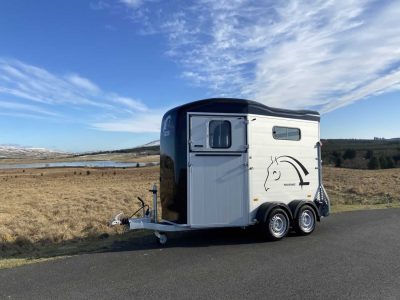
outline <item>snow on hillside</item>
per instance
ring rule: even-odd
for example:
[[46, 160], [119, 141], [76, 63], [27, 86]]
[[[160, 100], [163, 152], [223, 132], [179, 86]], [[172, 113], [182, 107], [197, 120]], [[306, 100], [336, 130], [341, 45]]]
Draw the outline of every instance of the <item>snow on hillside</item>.
[[44, 148], [31, 147], [27, 147], [16, 145], [0, 145], [0, 158], [16, 158], [31, 157], [35, 158], [52, 157], [69, 154], [62, 152], [48, 149]]
[[160, 146], [160, 140], [156, 140], [152, 141], [148, 143], [138, 147], [136, 148], [143, 147], [149, 147], [156, 146]]

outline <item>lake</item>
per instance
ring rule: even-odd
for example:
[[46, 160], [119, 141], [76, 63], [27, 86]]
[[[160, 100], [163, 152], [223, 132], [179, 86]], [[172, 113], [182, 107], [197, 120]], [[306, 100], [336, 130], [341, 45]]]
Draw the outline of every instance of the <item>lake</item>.
[[[47, 168], [68, 167], [84, 167], [107, 168], [121, 168], [136, 167], [138, 163], [134, 162], [126, 162], [104, 161], [78, 161], [74, 162], [61, 162], [41, 163], [19, 164], [0, 164], [0, 169], [22, 169], [43, 168]], [[139, 163], [139, 166], [142, 167], [148, 165], [158, 165], [158, 162], [150, 162], [148, 163]]]

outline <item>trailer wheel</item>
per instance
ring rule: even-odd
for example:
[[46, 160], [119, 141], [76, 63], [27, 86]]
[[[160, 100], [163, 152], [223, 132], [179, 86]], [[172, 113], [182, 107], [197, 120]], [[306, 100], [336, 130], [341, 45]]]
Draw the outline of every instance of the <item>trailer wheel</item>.
[[166, 234], [162, 233], [159, 233], [158, 237], [157, 235], [157, 242], [158, 244], [163, 246], [164, 245], [166, 244], [168, 239]]
[[314, 230], [316, 226], [316, 215], [313, 209], [313, 208], [308, 205], [303, 205], [300, 209], [296, 217], [294, 227], [295, 231], [300, 235], [307, 235], [311, 234]]
[[262, 226], [267, 238], [270, 240], [279, 240], [285, 237], [289, 230], [290, 225], [289, 218], [287, 214], [283, 209], [279, 208], [274, 208], [269, 214]]

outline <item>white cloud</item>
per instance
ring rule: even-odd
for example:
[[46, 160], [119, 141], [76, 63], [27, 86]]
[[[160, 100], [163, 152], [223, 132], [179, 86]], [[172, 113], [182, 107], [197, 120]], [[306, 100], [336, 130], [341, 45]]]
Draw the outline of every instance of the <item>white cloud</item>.
[[111, 97], [112, 101], [113, 101], [117, 103], [122, 104], [136, 111], [144, 112], [149, 110], [148, 109], [146, 105], [145, 105], [141, 102], [137, 100], [132, 99], [127, 97], [123, 97], [116, 95]]
[[151, 133], [156, 133], [160, 132], [161, 125], [161, 121], [164, 111], [158, 110], [160, 111], [154, 111], [138, 114], [129, 118], [117, 120], [113, 120], [94, 123], [91, 124], [93, 128], [105, 131], [130, 132], [131, 133], [144, 133], [142, 132]]
[[[141, 101], [112, 92], [107, 92], [87, 78], [77, 74], [70, 74], [63, 76], [54, 74], [44, 69], [15, 60], [5, 59], [0, 58], [0, 95], [5, 95], [9, 97], [7, 101], [0, 99], [1, 114], [24, 117], [47, 118], [84, 123], [88, 126], [96, 129], [110, 131], [149, 132], [153, 132], [159, 127], [156, 118], [161, 119], [161, 113], [150, 109]], [[83, 119], [81, 113], [85, 114]]]
[[[27, 100], [30, 100], [51, 105], [67, 104], [79, 106], [92, 106], [109, 109], [125, 107], [124, 108], [142, 111], [147, 109], [145, 105], [139, 101], [124, 97], [112, 92], [105, 92], [88, 79], [76, 74], [72, 74], [65, 76], [59, 76], [51, 73], [44, 69], [15, 60], [0, 59], [0, 94], [6, 94]], [[116, 102], [120, 106], [115, 106]]]
[[33, 115], [35, 116], [42, 115], [42, 117], [46, 116], [59, 117], [59, 114], [56, 113], [43, 108], [38, 107], [38, 106], [20, 103], [0, 100], [0, 108], [6, 109], [12, 111], [23, 111], [31, 113], [35, 114]]
[[73, 84], [79, 88], [82, 88], [92, 93], [96, 93], [100, 92], [100, 89], [92, 82], [88, 79], [80, 76], [76, 74], [71, 74], [67, 76], [66, 77], [66, 78], [69, 82]]
[[60, 76], [55, 75], [44, 69], [15, 60], [5, 59], [0, 59], [0, 74], [7, 76], [7, 80], [0, 78], [0, 93], [7, 94], [33, 101], [50, 104], [59, 104], [66, 103], [80, 105], [88, 105], [101, 106], [101, 103], [95, 99], [91, 99], [87, 89], [72, 83]]
[[90, 8], [93, 10], [101, 10], [108, 9], [110, 6], [111, 5], [107, 2], [100, 0], [101, 1], [91, 2], [90, 4]]
[[140, 6], [142, 4], [143, 0], [120, 0], [121, 3], [129, 7], [130, 8], [136, 8]]
[[[143, 7], [143, 19], [168, 37], [169, 43], [168, 55], [183, 67], [183, 76], [192, 82], [209, 88], [215, 93], [220, 95], [251, 98], [272, 106], [292, 108], [317, 108], [325, 112], [347, 105], [369, 96], [391, 90], [400, 83], [400, 2], [392, 1], [369, 1], [362, 0], [340, 1], [301, 1], [297, 0], [281, 1], [256, 1], [244, 0], [224, 1], [202, 0], [190, 5], [183, 1], [180, 10], [161, 17], [151, 13]], [[140, 13], [134, 16], [140, 19]]]

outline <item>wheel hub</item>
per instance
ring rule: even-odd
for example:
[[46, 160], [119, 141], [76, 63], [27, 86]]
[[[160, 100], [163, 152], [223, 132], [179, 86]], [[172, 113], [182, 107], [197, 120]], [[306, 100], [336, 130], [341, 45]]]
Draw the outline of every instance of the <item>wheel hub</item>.
[[270, 223], [270, 227], [272, 234], [276, 237], [281, 237], [285, 234], [287, 227], [287, 221], [285, 217], [281, 214], [275, 214], [271, 219]]
[[308, 210], [305, 210], [301, 213], [300, 218], [300, 224], [299, 224], [302, 230], [303, 231], [307, 233], [312, 231], [313, 228], [315, 223], [314, 216], [312, 212]]

